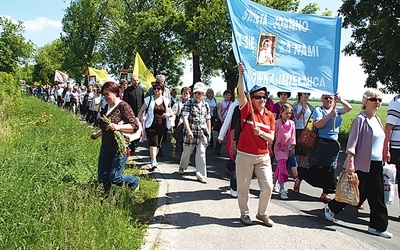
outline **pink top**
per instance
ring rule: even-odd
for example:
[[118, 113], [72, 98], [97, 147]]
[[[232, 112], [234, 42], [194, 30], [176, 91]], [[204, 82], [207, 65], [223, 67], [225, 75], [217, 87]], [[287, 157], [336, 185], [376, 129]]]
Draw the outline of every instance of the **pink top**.
[[274, 153], [275, 157], [277, 160], [284, 159], [288, 159], [289, 155], [290, 147], [291, 145], [296, 144], [296, 133], [295, 124], [292, 120], [288, 120], [283, 124], [281, 119], [279, 119], [275, 121], [275, 136]]

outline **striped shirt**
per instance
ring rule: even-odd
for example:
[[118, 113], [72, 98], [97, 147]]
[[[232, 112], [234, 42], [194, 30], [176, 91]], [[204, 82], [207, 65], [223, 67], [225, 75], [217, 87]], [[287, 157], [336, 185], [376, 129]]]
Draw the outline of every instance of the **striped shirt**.
[[400, 95], [398, 95], [394, 97], [394, 98], [390, 103], [388, 107], [388, 111], [386, 121], [386, 123], [393, 125], [392, 134], [390, 140], [390, 142], [391, 148], [398, 149], [400, 149]]
[[184, 136], [183, 141], [185, 145], [197, 145], [201, 138], [203, 138], [207, 141], [208, 135], [206, 119], [207, 120], [211, 119], [210, 112], [210, 108], [208, 104], [203, 99], [198, 103], [191, 97], [184, 105], [182, 111], [182, 116], [188, 116], [188, 122], [194, 138], [193, 140], [189, 140], [186, 129], [184, 127]]

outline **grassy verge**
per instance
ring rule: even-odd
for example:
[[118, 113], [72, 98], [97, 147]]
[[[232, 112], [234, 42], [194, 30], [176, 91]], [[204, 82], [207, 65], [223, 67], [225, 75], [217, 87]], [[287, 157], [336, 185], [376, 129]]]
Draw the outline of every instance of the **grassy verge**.
[[0, 106], [2, 117], [0, 135], [0, 249], [139, 249], [149, 220], [154, 213], [158, 184], [152, 177], [141, 173], [137, 168], [125, 169], [126, 173], [139, 175], [141, 179], [140, 191], [135, 192], [125, 187], [113, 187], [109, 195], [104, 198], [101, 187], [97, 183], [97, 160], [100, 142], [89, 139], [91, 130], [79, 122], [70, 112], [63, 110], [32, 97], [25, 97], [20, 105], [6, 107]]

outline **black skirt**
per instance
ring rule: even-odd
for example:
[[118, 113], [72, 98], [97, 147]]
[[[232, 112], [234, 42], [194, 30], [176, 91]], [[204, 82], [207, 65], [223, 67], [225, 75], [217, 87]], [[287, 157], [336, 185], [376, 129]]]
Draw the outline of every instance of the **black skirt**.
[[319, 138], [314, 148], [310, 153], [309, 162], [310, 160], [309, 168], [298, 167], [298, 175], [301, 180], [305, 180], [311, 185], [315, 187], [323, 188], [325, 193], [335, 193], [336, 187], [337, 182], [336, 173], [337, 162], [339, 154], [340, 146], [339, 142], [334, 140]]

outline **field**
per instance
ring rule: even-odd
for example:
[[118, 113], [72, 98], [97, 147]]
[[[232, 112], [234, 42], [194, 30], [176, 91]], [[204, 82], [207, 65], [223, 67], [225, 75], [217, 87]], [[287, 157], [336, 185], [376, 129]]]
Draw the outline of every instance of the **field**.
[[142, 174], [138, 168], [127, 168], [126, 173], [140, 176], [141, 180], [140, 188], [136, 193], [126, 187], [113, 187], [108, 195], [104, 195], [102, 188], [97, 182], [97, 160], [99, 152], [100, 140], [94, 141], [89, 138], [92, 131], [68, 111], [60, 109], [33, 97], [24, 97], [21, 104], [16, 104], [5, 109], [0, 105], [0, 115], [1, 119], [0, 136], [0, 249], [140, 249], [149, 220], [153, 217], [158, 189], [158, 182], [150, 175]]

